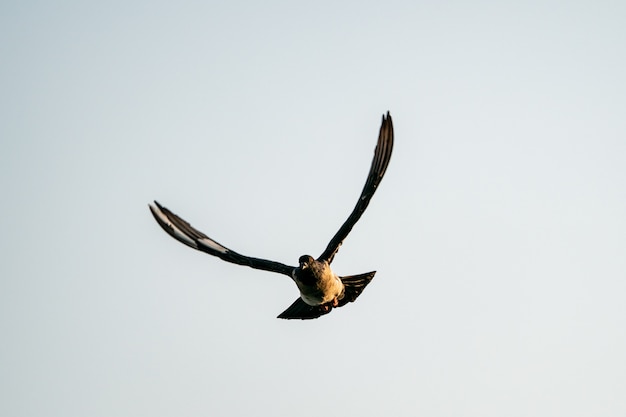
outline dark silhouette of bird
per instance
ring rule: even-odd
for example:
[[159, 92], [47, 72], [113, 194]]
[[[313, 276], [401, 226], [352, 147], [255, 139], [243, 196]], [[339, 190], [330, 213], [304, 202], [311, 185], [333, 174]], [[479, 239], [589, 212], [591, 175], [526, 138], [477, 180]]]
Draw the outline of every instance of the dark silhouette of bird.
[[293, 279], [300, 292], [300, 297], [277, 318], [287, 319], [313, 319], [329, 313], [333, 308], [340, 307], [355, 300], [374, 277], [376, 271], [350, 276], [339, 276], [332, 271], [330, 266], [342, 243], [364, 212], [382, 179], [388, 166], [392, 152], [394, 137], [391, 117], [388, 112], [383, 117], [374, 156], [366, 182], [359, 198], [351, 214], [331, 240], [321, 255], [316, 259], [308, 255], [300, 256], [298, 267], [289, 266], [278, 262], [242, 255], [226, 247], [194, 228], [187, 222], [157, 202], [149, 207], [158, 224], [169, 234], [177, 240], [193, 248], [218, 257], [225, 261], [258, 269], [284, 274]]

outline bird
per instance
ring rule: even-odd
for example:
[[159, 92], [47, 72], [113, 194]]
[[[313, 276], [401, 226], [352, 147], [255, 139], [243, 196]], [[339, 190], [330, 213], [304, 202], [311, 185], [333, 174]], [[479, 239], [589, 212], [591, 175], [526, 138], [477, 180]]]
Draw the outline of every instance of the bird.
[[335, 308], [341, 307], [356, 300], [373, 278], [376, 271], [356, 275], [340, 276], [333, 272], [330, 266], [341, 245], [368, 206], [388, 167], [393, 149], [394, 137], [392, 119], [388, 111], [383, 117], [373, 158], [367, 178], [359, 198], [351, 214], [332, 238], [320, 256], [316, 259], [309, 255], [300, 256], [297, 267], [273, 261], [243, 255], [228, 248], [193, 227], [186, 221], [156, 201], [149, 205], [150, 211], [161, 228], [176, 240], [194, 249], [210, 254], [228, 262], [253, 268], [277, 273], [289, 276], [295, 283], [300, 293], [300, 297], [276, 318], [283, 319], [298, 319], [305, 320], [318, 318], [329, 313]]

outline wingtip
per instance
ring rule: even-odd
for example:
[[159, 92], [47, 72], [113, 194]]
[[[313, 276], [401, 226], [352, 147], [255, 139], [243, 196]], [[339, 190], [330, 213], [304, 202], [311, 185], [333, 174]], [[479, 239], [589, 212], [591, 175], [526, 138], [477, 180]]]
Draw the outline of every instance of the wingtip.
[[389, 130], [393, 135], [393, 123], [392, 118], [389, 111], [388, 110], [386, 114], [387, 115], [383, 114], [381, 126], [381, 132]]
[[384, 126], [388, 124], [392, 124], [392, 119], [389, 111], [387, 111], [385, 115], [384, 113], [382, 117], [382, 122], [381, 126]]
[[163, 214], [167, 209], [164, 208], [158, 201], [154, 200], [153, 199], [153, 203], [148, 204], [150, 211], [154, 214], [152, 215], [159, 216], [160, 218], [160, 214]]
[[[161, 205], [155, 200], [154, 202], [156, 206], [149, 204], [150, 210], [154, 218], [163, 230], [182, 243], [195, 249], [198, 249], [198, 243], [193, 235], [185, 232], [184, 228], [181, 230], [181, 226], [176, 224], [177, 220], [185, 225], [185, 221], [179, 218]], [[172, 218], [168, 217], [172, 215]]]
[[155, 200], [154, 199], [153, 203], [148, 203], [149, 208], [152, 213], [156, 216], [163, 211], [163, 206], [162, 206]]

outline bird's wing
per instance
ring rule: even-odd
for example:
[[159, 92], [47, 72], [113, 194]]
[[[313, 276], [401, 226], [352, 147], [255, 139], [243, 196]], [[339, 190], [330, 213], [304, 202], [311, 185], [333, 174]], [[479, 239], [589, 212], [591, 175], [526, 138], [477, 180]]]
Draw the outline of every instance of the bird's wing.
[[194, 228], [187, 222], [172, 212], [155, 201], [155, 206], [150, 205], [150, 209], [155, 219], [162, 228], [175, 239], [193, 248], [218, 257], [225, 261], [257, 269], [280, 273], [290, 276], [295, 267], [290, 266], [277, 262], [245, 256], [229, 249]]
[[375, 149], [374, 156], [366, 182], [358, 201], [351, 214], [331, 240], [325, 250], [317, 260], [321, 261], [327, 260], [330, 264], [343, 241], [360, 218], [367, 207], [385, 173], [391, 157], [394, 139], [392, 120], [388, 111], [386, 117], [383, 115], [378, 141]]
[[316, 306], [311, 306], [305, 303], [302, 298], [298, 298], [295, 302], [277, 317], [283, 319], [302, 319], [300, 320], [314, 319], [329, 313], [332, 309], [331, 305], [327, 304]]

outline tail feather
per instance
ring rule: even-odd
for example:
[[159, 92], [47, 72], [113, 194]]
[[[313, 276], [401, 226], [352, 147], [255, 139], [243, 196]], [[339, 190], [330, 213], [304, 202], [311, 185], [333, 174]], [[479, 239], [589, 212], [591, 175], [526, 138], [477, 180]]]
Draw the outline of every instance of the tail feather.
[[362, 293], [365, 288], [371, 281], [376, 273], [376, 271], [372, 271], [367, 273], [356, 275], [340, 277], [345, 287], [344, 297], [340, 300], [337, 307], [343, 306], [349, 302], [355, 301], [358, 296]]
[[[278, 316], [278, 318], [287, 319], [314, 319], [329, 313], [333, 308], [333, 301], [317, 306], [311, 306], [305, 303], [302, 298], [298, 298], [290, 307]], [[350, 302], [355, 301], [357, 297], [361, 294], [364, 289], [371, 281], [376, 273], [376, 271], [372, 271], [364, 274], [342, 277], [340, 277], [344, 285], [344, 292], [343, 296], [335, 307], [341, 307]]]
[[303, 320], [310, 319], [314, 319], [326, 314], [330, 313], [333, 307], [329, 303], [321, 305], [315, 306], [311, 306], [305, 303], [302, 298], [298, 298], [290, 307], [280, 314], [277, 318], [286, 319], [299, 319]]

